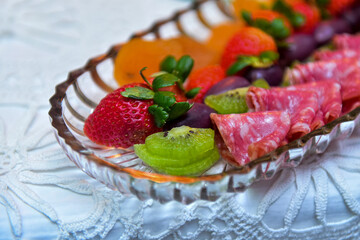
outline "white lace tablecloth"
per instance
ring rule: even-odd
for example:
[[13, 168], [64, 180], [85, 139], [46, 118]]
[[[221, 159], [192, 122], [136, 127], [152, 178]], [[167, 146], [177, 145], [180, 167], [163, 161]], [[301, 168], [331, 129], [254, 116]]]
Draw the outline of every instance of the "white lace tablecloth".
[[0, 17], [0, 239], [204, 239], [360, 239], [360, 130], [356, 131], [351, 138], [333, 143], [327, 153], [309, 160], [296, 169], [283, 171], [272, 181], [257, 183], [243, 194], [228, 194], [213, 203], [200, 201], [188, 206], [173, 202], [163, 205], [151, 200], [142, 202], [133, 197], [127, 197], [109, 189], [87, 176], [66, 157], [57, 143], [51, 129], [47, 114], [49, 108], [48, 99], [53, 94], [55, 85], [66, 78], [67, 72], [84, 64], [89, 57], [105, 52], [110, 45], [126, 40], [132, 32], [146, 28], [155, 20], [168, 16], [175, 10], [187, 6], [190, 1], [172, 0], [109, 0], [105, 1], [87, 0], [64, 1], [60, 0], [1, 0]]

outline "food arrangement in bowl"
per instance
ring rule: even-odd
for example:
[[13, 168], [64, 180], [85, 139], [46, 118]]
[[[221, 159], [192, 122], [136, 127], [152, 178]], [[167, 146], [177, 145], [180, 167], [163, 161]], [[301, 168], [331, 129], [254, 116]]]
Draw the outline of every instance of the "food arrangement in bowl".
[[[51, 100], [52, 108], [50, 112], [59, 142], [72, 160], [89, 174], [110, 186], [126, 193], [133, 193], [142, 199], [153, 198], [162, 201], [177, 200], [188, 203], [198, 199], [214, 200], [226, 192], [242, 190], [256, 180], [271, 178], [278, 171], [285, 167], [294, 167], [308, 154], [324, 152], [331, 139], [350, 134], [359, 121], [360, 91], [360, 71], [358, 58], [360, 38], [355, 32], [360, 29], [360, 8], [355, 1], [334, 1], [320, 2], [275, 0], [247, 5], [244, 1], [239, 0], [226, 7], [221, 1], [208, 1], [196, 2], [190, 9], [177, 13], [173, 18], [154, 25], [151, 31], [138, 34], [133, 39], [121, 46], [116, 46], [107, 54], [94, 59], [84, 68], [72, 73], [66, 82], [58, 86], [57, 92]], [[203, 43], [184, 35], [173, 38], [148, 40], [140, 38], [151, 32], [159, 37], [159, 27], [168, 22], [175, 21], [180, 32], [185, 33], [179, 22], [179, 15], [195, 10], [202, 23], [211, 29], [209, 38]], [[211, 27], [205, 19], [199, 7], [209, 2], [214, 2], [226, 15], [231, 8], [236, 19]], [[113, 72], [115, 81], [119, 87], [114, 89], [100, 77], [98, 67], [108, 58], [114, 58]], [[79, 78], [88, 71], [97, 88], [93, 91], [86, 81]], [[73, 93], [67, 88], [71, 85], [75, 88]]]

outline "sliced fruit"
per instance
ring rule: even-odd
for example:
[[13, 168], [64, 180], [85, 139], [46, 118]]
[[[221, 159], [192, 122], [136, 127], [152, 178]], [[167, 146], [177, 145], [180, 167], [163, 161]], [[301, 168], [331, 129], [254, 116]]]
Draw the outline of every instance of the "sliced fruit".
[[178, 159], [185, 158], [196, 158], [202, 153], [212, 149], [213, 145], [214, 133], [212, 129], [201, 129], [191, 128], [187, 126], [181, 126], [183, 127], [174, 128], [170, 131], [157, 133], [150, 136], [146, 139], [145, 143], [151, 153], [159, 156]]
[[194, 163], [190, 165], [183, 167], [166, 167], [162, 168], [154, 167], [157, 171], [162, 172], [166, 174], [178, 176], [195, 176], [199, 175], [203, 173], [210, 168], [213, 164], [219, 160], [220, 156], [220, 155], [217, 148], [215, 146], [215, 148], [211, 150], [207, 156], [202, 160]]
[[[205, 104], [217, 111], [220, 114], [229, 114], [244, 113], [248, 111], [248, 107], [246, 101], [246, 95], [249, 88], [245, 86], [244, 88], [240, 88], [228, 91], [224, 93], [217, 95], [211, 95], [205, 98]], [[258, 79], [252, 83], [253, 86], [262, 88], [269, 89], [270, 87], [266, 80], [262, 79]]]
[[205, 100], [205, 104], [217, 111], [220, 115], [221, 114], [244, 113], [248, 111], [248, 107], [247, 106], [245, 97], [248, 90], [248, 88], [241, 88], [233, 90], [232, 90], [222, 94], [218, 95], [212, 95], [208, 96]]
[[189, 176], [198, 175], [202, 173], [212, 166], [219, 158], [219, 153], [214, 140], [214, 131], [211, 129], [199, 129], [182, 126], [169, 131], [151, 135], [146, 139], [145, 144], [134, 145], [135, 153], [148, 165], [159, 172], [172, 175], [183, 175]]

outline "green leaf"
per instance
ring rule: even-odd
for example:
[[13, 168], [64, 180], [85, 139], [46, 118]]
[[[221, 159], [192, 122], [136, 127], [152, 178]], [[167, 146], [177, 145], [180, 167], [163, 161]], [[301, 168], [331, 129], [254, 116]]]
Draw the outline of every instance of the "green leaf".
[[169, 115], [161, 106], [155, 105], [153, 105], [149, 107], [148, 110], [151, 115], [153, 115], [156, 126], [159, 127], [159, 128], [164, 126], [166, 122], [169, 117]]
[[151, 75], [151, 77], [155, 78], [162, 75], [166, 74], [168, 73], [164, 71], [160, 71], [160, 72], [155, 73]]
[[179, 79], [175, 75], [167, 73], [159, 76], [155, 78], [153, 82], [153, 86], [152, 86], [154, 91], [156, 92], [157, 91], [161, 88], [171, 86], [175, 84]]
[[330, 2], [330, 0], [316, 0], [316, 3], [319, 8], [326, 8]]
[[160, 70], [166, 72], [171, 73], [175, 68], [177, 64], [177, 62], [175, 58], [173, 58], [175, 57], [170, 55], [166, 57], [160, 64]]
[[147, 88], [141, 87], [135, 86], [137, 87], [127, 88], [126, 87], [125, 91], [121, 92], [121, 95], [125, 97], [135, 99], [142, 100], [146, 100], [153, 99], [154, 97], [154, 92], [151, 90]]
[[276, 18], [278, 19], [274, 19], [271, 23], [270, 28], [268, 31], [270, 31], [270, 35], [277, 39], [282, 39], [287, 38], [290, 34], [290, 30], [285, 24], [284, 20], [280, 18]]
[[165, 91], [159, 91], [161, 92], [156, 92], [154, 96], [154, 103], [164, 108], [165, 111], [170, 111], [170, 107], [176, 103], [175, 95], [173, 92]]
[[174, 104], [171, 109], [169, 113], [169, 117], [168, 120], [170, 121], [176, 119], [184, 114], [189, 110], [190, 110], [193, 105], [188, 103], [189, 102], [179, 102], [175, 104]]
[[290, 20], [293, 26], [299, 28], [297, 27], [301, 27], [305, 25], [306, 23], [306, 19], [304, 15], [300, 13], [295, 13], [291, 18]]
[[188, 99], [192, 99], [195, 98], [196, 95], [200, 92], [201, 88], [199, 87], [195, 88], [194, 88], [190, 90], [187, 92], [186, 91], [186, 96]]
[[247, 67], [251, 66], [257, 68], [264, 68], [272, 66], [276, 60], [277, 61], [279, 59], [279, 55], [277, 52], [271, 51], [265, 51], [260, 54], [260, 56], [250, 56], [242, 55], [244, 56], [239, 56], [237, 61], [232, 65], [230, 67], [227, 71], [227, 76], [233, 75]]
[[248, 25], [252, 25], [253, 22], [251, 12], [243, 10], [241, 13], [242, 17], [246, 22]]
[[227, 73], [228, 76], [234, 75], [238, 72], [251, 65], [251, 62], [249, 61], [243, 61], [241, 60], [236, 62], [228, 68]]
[[264, 51], [266, 52], [262, 52], [259, 57], [260, 57], [260, 60], [264, 62], [269, 62], [273, 63], [275, 61], [279, 59], [279, 54], [277, 52], [271, 51]]
[[182, 82], [184, 82], [189, 75], [192, 69], [194, 64], [194, 60], [189, 56], [187, 55], [185, 55], [181, 57], [177, 63], [177, 64], [174, 70], [173, 69], [173, 74], [177, 76], [181, 79]]
[[306, 17], [301, 14], [294, 11], [291, 6], [282, 0], [277, 0], [274, 4], [273, 6], [273, 10], [278, 12], [284, 15], [290, 20], [291, 24], [295, 27], [302, 27], [305, 23], [306, 19], [304, 18]]

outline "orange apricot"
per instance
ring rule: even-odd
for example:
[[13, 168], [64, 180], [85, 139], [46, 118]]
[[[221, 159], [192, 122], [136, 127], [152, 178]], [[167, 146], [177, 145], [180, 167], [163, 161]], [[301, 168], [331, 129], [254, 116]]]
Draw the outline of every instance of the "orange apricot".
[[241, 19], [241, 12], [244, 10], [251, 12], [261, 9], [266, 8], [270, 8], [273, 4], [274, 0], [234, 0], [232, 2], [234, 13], [234, 14], [236, 17]]
[[143, 67], [149, 68], [144, 73], [146, 77], [150, 77], [154, 73], [158, 72], [161, 61], [168, 55], [172, 55], [177, 59], [184, 55], [190, 55], [194, 60], [194, 69], [198, 69], [211, 64], [214, 64], [218, 59], [215, 51], [210, 49], [205, 45], [185, 36], [181, 36], [179, 37], [165, 40], [163, 39], [159, 39], [151, 41], [140, 39], [134, 39], [123, 45], [118, 54], [115, 61], [114, 72], [114, 76], [117, 82], [121, 86], [129, 83], [138, 82], [143, 82], [139, 72]]
[[243, 22], [237, 21], [233, 21], [235, 22], [228, 22], [217, 26], [213, 28], [209, 37], [207, 40], [206, 45], [217, 52], [219, 56], [222, 54], [227, 43], [232, 37], [235, 33], [236, 33], [244, 26]]

